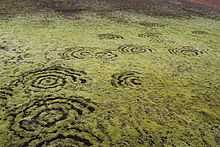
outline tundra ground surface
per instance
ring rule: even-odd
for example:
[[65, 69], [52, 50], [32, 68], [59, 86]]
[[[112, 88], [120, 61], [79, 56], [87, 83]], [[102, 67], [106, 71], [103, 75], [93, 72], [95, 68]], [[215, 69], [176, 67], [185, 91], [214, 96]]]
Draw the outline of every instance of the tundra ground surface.
[[100, 7], [95, 7], [87, 3], [78, 4], [78, 9], [66, 8], [66, 3], [59, 3], [53, 6], [43, 0], [36, 5], [30, 1], [19, 2], [11, 0], [0, 2], [0, 117], [0, 147], [27, 147], [64, 146], [133, 147], [220, 147], [220, 22], [218, 11], [200, 5], [194, 9], [186, 3], [183, 8], [174, 6], [182, 6], [180, 2], [159, 6], [161, 10], [153, 3], [148, 4], [156, 9], [146, 10], [141, 7], [137, 11], [139, 5], [136, 0], [136, 8], [131, 8], [134, 4], [125, 6], [121, 9], [110, 10], [109, 8], [117, 8], [115, 3], [104, 3], [101, 11]]

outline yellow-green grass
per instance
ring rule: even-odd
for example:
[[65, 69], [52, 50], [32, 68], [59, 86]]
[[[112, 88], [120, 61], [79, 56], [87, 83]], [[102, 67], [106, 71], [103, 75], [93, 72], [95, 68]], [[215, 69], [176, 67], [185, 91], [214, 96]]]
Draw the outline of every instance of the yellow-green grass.
[[[73, 18], [65, 17], [55, 13], [43, 13], [28, 15], [22, 15], [0, 20], [0, 45], [5, 46], [8, 50], [0, 49], [0, 87], [9, 87], [13, 81], [21, 78], [24, 74], [36, 69], [42, 69], [53, 66], [60, 66], [86, 72], [91, 81], [86, 87], [79, 88], [68, 86], [56, 92], [46, 91], [34, 92], [26, 87], [14, 86], [12, 96], [7, 97], [7, 101], [2, 100], [2, 105], [0, 125], [0, 146], [15, 146], [21, 144], [29, 139], [28, 137], [19, 139], [10, 128], [11, 119], [9, 115], [14, 107], [21, 106], [37, 98], [42, 98], [47, 95], [68, 97], [73, 96], [81, 96], [87, 98], [96, 103], [97, 107], [95, 112], [78, 121], [86, 129], [102, 138], [101, 143], [93, 142], [94, 146], [137, 146], [169, 146], [185, 147], [189, 146], [198, 147], [208, 146], [215, 147], [220, 145], [220, 30], [220, 21], [199, 17], [194, 17], [186, 19], [146, 16], [135, 12], [113, 12], [113, 16], [122, 18], [127, 21], [117, 21], [113, 18], [97, 15], [93, 13], [85, 12]], [[119, 73], [129, 72], [130, 71], [140, 72], [141, 77], [136, 77], [141, 79], [141, 85], [130, 87], [112, 85], [112, 76]], [[86, 47], [94, 56], [83, 59], [72, 58], [68, 59], [62, 58], [62, 53], [68, 49], [69, 48]], [[140, 46], [153, 50], [142, 53], [124, 53], [119, 51], [118, 47], [126, 44]], [[198, 55], [193, 54], [169, 53], [176, 49], [181, 49], [187, 45], [198, 51]], [[108, 33], [121, 35], [125, 39], [100, 39], [98, 35]], [[114, 53], [117, 57], [111, 59], [99, 58], [94, 54], [106, 51]], [[47, 133], [39, 141], [51, 136]], [[152, 23], [161, 24], [152, 27]]]

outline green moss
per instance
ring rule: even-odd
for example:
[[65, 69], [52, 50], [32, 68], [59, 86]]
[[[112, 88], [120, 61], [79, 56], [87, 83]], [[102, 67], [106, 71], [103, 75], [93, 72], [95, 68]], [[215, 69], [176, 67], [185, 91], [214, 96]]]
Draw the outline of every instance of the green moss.
[[[16, 16], [8, 20], [0, 20], [0, 42], [5, 42], [10, 51], [0, 50], [1, 86], [7, 86], [11, 82], [17, 79], [24, 82], [13, 87], [13, 95], [7, 98], [7, 109], [1, 111], [0, 130], [0, 144], [4, 146], [11, 143], [16, 145], [20, 142], [27, 141], [29, 136], [19, 141], [9, 127], [12, 121], [10, 117], [4, 120], [7, 115], [11, 113], [10, 109], [18, 106], [25, 107], [25, 104], [34, 99], [40, 99], [47, 95], [57, 95], [67, 97], [73, 95], [82, 96], [90, 99], [97, 104], [96, 111], [91, 115], [87, 114], [77, 121], [78, 125], [89, 132], [93, 132], [102, 139], [102, 146], [167, 146], [178, 146], [182, 147], [189, 146], [218, 146], [220, 141], [216, 140], [220, 127], [219, 115], [220, 111], [219, 91], [220, 33], [220, 21], [199, 17], [194, 17], [190, 19], [180, 19], [160, 17], [151, 17], [135, 13], [121, 12], [127, 22], [119, 23], [109, 18], [85, 12], [80, 15], [79, 19], [67, 19], [57, 14], [37, 14]], [[69, 85], [57, 92], [45, 91], [31, 91], [27, 86], [27, 82], [21, 78], [31, 71], [43, 69], [55, 65], [86, 72], [91, 81], [87, 86]], [[142, 85], [134, 84], [118, 86], [111, 85], [114, 76], [130, 71], [137, 71]], [[87, 53], [83, 55], [83, 59], [75, 58], [65, 59], [63, 53], [68, 48], [75, 48], [82, 47]], [[118, 49], [122, 45], [142, 46], [153, 51], [141, 53], [123, 52]], [[125, 39], [100, 39], [97, 34], [107, 34], [109, 33], [119, 35]], [[178, 50], [185, 46], [189, 46], [199, 52], [188, 54]], [[111, 57], [97, 57], [97, 53], [112, 51]], [[85, 133], [81, 135], [92, 140], [91, 142], [98, 143], [94, 138]], [[178, 49], [171, 55], [169, 49]], [[194, 31], [203, 31], [207, 33], [191, 33]], [[62, 123], [57, 123], [63, 130]], [[49, 135], [42, 134], [46, 139]], [[16, 47], [16, 52], [10, 49]], [[15, 123], [21, 118], [16, 118]], [[8, 141], [11, 136], [12, 140]]]

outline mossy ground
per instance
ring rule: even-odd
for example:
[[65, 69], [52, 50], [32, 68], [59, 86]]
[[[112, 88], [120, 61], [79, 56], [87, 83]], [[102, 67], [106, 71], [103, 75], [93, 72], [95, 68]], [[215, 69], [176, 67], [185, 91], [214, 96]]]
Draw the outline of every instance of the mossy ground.
[[[77, 120], [83, 128], [102, 138], [101, 142], [91, 141], [94, 146], [138, 146], [164, 146], [169, 147], [173, 146], [182, 147], [215, 147], [220, 146], [220, 43], [220, 21], [201, 17], [181, 18], [154, 17], [132, 12], [114, 11], [111, 18], [106, 15], [96, 15], [96, 13], [84, 12], [76, 16], [63, 16], [56, 13], [50, 13], [46, 12], [22, 15], [0, 20], [0, 80], [1, 87], [7, 87], [13, 89], [11, 96], [1, 100], [2, 105], [0, 125], [0, 146], [16, 146], [30, 140], [29, 136], [20, 139], [11, 129], [23, 117], [11, 120], [9, 116], [14, 107], [25, 107], [25, 104], [37, 98], [42, 98], [47, 95], [68, 97], [73, 96], [81, 96], [89, 99], [97, 104], [96, 111]], [[12, 81], [25, 78], [25, 74], [37, 69], [43, 69], [54, 66], [58, 66], [86, 72], [91, 81], [84, 87], [74, 87], [70, 85], [56, 92], [46, 91], [33, 91], [29, 89], [31, 78], [19, 85], [11, 86]], [[81, 58], [69, 58], [63, 55], [67, 48], [75, 48], [77, 47], [85, 48], [92, 55]], [[151, 51], [145, 52], [119, 51], [119, 46], [123, 45], [143, 46]], [[125, 72], [135, 71], [141, 74], [133, 77], [125, 76], [122, 82], [113, 76]], [[38, 140], [31, 142], [29, 146], [33, 146], [51, 135], [52, 131], [46, 135], [39, 133]], [[124, 38], [104, 39], [97, 36], [108, 33], [119, 35]], [[110, 52], [115, 55], [106, 56], [97, 53]], [[184, 47], [188, 47], [190, 51], [180, 51]], [[55, 125], [63, 126], [62, 121]], [[47, 121], [53, 118], [43, 118]], [[69, 142], [64, 140], [64, 144]]]

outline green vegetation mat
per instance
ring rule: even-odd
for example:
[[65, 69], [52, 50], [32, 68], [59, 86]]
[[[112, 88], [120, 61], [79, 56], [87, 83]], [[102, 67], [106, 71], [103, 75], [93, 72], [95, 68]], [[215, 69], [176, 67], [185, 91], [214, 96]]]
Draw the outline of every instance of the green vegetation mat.
[[56, 13], [37, 13], [1, 18], [0, 23], [0, 106], [0, 147], [21, 147], [60, 146], [135, 147], [220, 147], [220, 20], [198, 17], [185, 18], [148, 16], [133, 12], [115, 11], [108, 15], [99, 15], [86, 11], [76, 16], [63, 16]]

